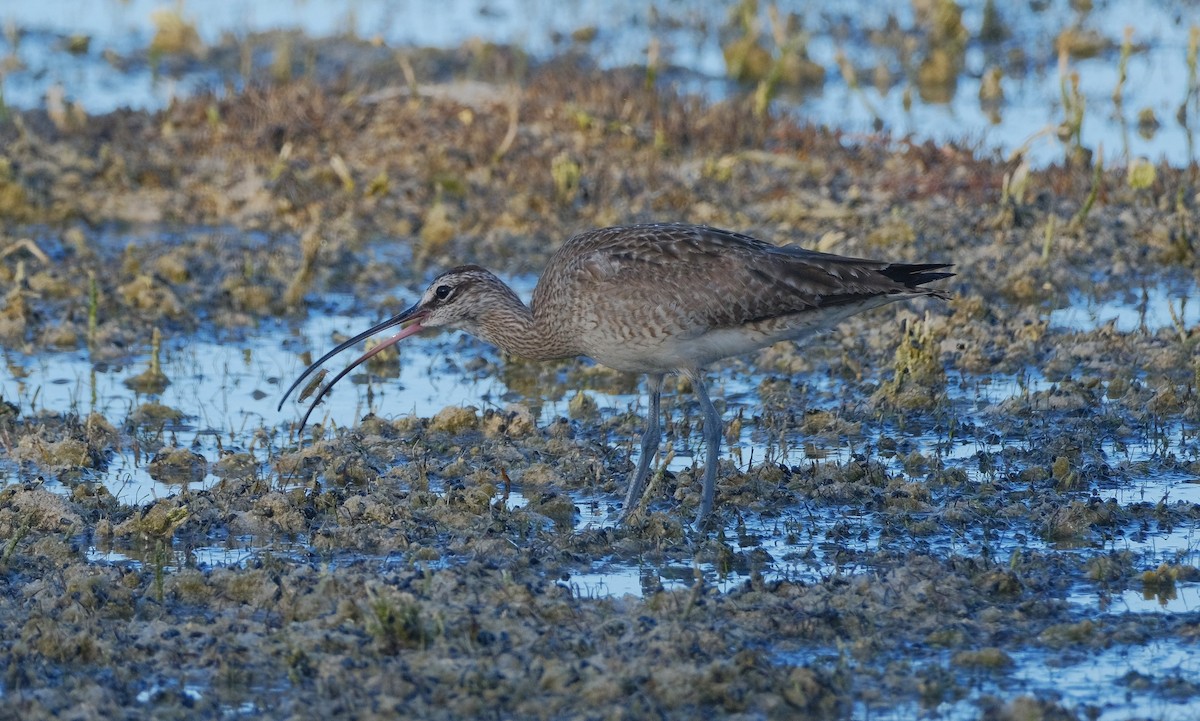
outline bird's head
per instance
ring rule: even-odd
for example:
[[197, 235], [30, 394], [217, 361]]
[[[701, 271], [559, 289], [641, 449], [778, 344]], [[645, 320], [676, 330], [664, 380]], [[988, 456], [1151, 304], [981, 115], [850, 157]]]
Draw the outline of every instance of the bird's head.
[[408, 314], [407, 320], [414, 320], [424, 328], [442, 328], [462, 330], [477, 336], [481, 334], [481, 325], [489, 313], [501, 304], [506, 304], [515, 298], [511, 290], [491, 272], [479, 266], [468, 265], [457, 267], [443, 273], [430, 283], [417, 303], [400, 315]]
[[308, 367], [285, 392], [279, 404], [279, 410], [292, 391], [329, 359], [362, 341], [385, 330], [407, 324], [405, 328], [357, 358], [325, 385], [315, 397], [300, 425], [301, 433], [314, 409], [335, 384], [357, 367], [385, 349], [427, 328], [459, 329], [477, 336], [486, 337], [486, 317], [497, 307], [521, 302], [512, 291], [496, 276], [482, 267], [469, 265], [454, 268], [443, 273], [430, 283], [418, 301], [411, 307], [338, 345]]

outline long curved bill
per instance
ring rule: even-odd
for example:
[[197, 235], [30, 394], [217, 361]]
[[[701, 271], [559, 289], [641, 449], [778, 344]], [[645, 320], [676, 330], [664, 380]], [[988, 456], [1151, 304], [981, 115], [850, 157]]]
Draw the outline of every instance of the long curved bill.
[[323, 386], [313, 399], [301, 421], [298, 434], [302, 433], [311, 414], [336, 383], [357, 367], [384, 350], [425, 329], [421, 322], [428, 312], [417, 304], [395, 316], [376, 325], [338, 345], [309, 366], [305, 370], [284, 393], [277, 408], [280, 411], [286, 399], [302, 382], [316, 371], [321, 365], [334, 356], [370, 337], [390, 328], [412, 321], [411, 325], [385, 340], [353, 361]]

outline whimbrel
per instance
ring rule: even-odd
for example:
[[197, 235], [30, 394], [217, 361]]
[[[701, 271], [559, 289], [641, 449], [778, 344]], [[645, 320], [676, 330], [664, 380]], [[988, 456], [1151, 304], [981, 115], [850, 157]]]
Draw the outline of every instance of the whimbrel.
[[779, 247], [742, 234], [701, 226], [678, 224], [649, 224], [598, 229], [573, 236], [554, 254], [535, 287], [530, 307], [493, 273], [474, 264], [456, 267], [437, 276], [413, 306], [342, 343], [307, 368], [285, 393], [283, 399], [329, 358], [375, 334], [406, 323], [411, 324], [358, 358], [320, 389], [300, 424], [301, 431], [318, 403], [343, 376], [379, 352], [424, 329], [438, 327], [462, 330], [516, 356], [540, 361], [585, 355], [608, 367], [647, 375], [650, 405], [637, 468], [628, 486], [621, 521], [637, 506], [661, 441], [660, 402], [665, 374], [678, 373], [688, 377], [703, 412], [706, 461], [696, 527], [701, 528], [712, 511], [722, 429], [721, 418], [709, 396], [702, 369], [719, 359], [741, 355], [783, 341], [796, 341], [830, 327], [850, 315], [898, 300], [920, 296], [945, 297], [944, 293], [919, 286], [953, 275], [946, 264], [891, 263], [832, 255], [790, 245]]

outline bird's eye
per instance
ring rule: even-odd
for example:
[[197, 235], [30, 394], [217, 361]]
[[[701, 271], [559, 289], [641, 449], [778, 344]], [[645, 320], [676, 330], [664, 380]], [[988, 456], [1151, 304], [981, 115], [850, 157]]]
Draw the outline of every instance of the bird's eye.
[[439, 285], [435, 290], [435, 295], [437, 299], [442, 300], [446, 299], [450, 295], [451, 291], [451, 287], [447, 285]]

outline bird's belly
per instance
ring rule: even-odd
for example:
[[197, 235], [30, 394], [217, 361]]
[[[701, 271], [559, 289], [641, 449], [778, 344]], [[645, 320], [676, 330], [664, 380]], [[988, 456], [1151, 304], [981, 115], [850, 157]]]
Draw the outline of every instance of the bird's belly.
[[598, 345], [587, 348], [585, 354], [600, 364], [622, 371], [642, 373], [663, 373], [684, 369], [701, 368], [723, 358], [738, 356], [766, 347], [782, 340], [795, 340], [807, 333], [790, 329], [788, 333], [770, 332], [745, 327], [736, 329], [715, 329], [693, 337], [674, 335]]

